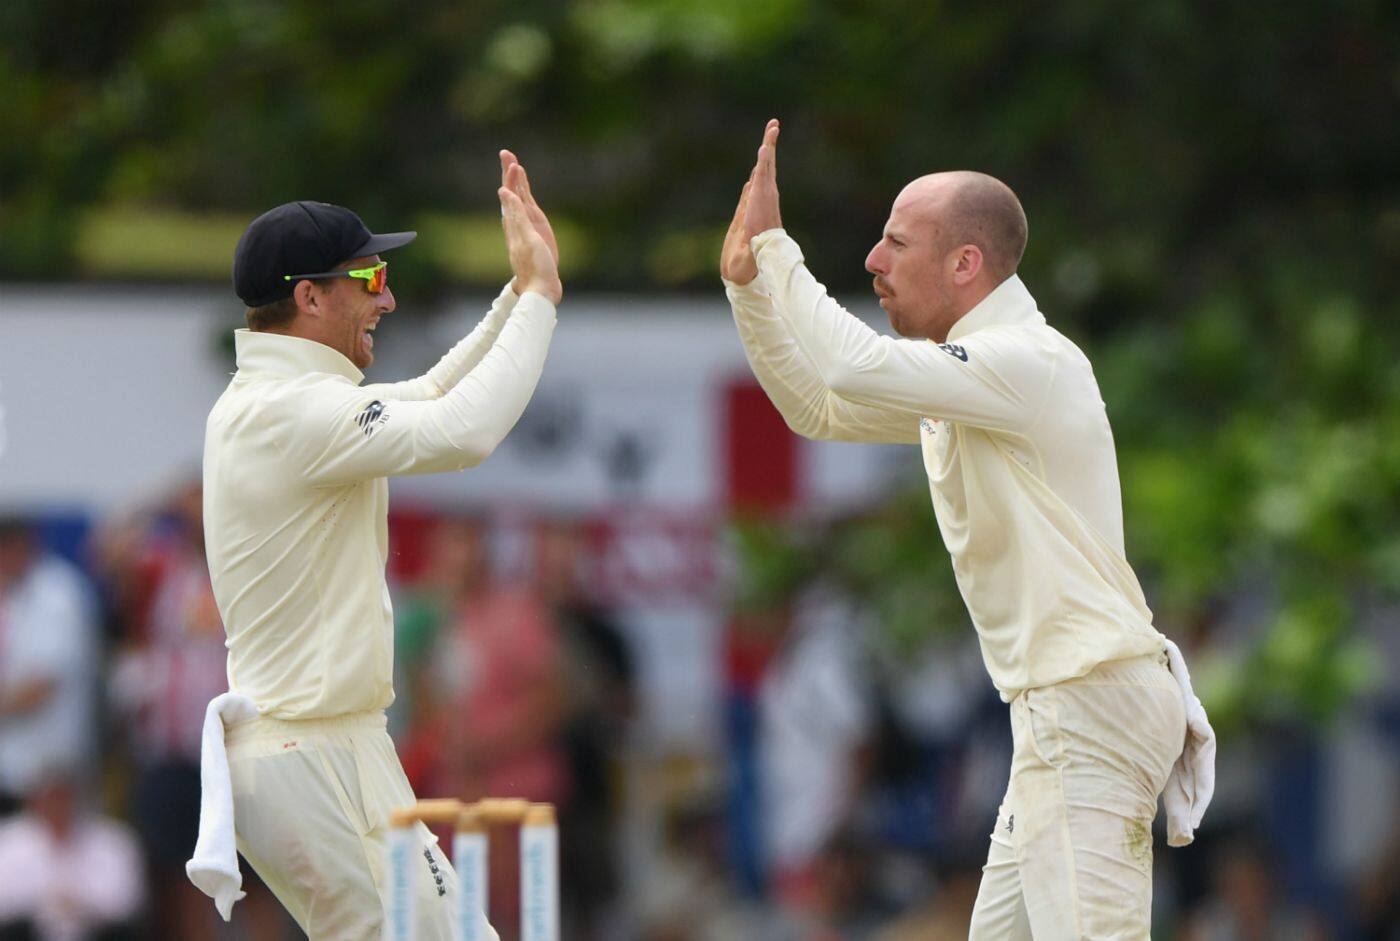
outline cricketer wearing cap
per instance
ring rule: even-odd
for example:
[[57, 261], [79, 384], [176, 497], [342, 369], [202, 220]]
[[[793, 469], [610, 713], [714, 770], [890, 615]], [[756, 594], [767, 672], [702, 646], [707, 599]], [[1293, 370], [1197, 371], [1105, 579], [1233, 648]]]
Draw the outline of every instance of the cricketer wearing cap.
[[[813, 438], [920, 445], [938, 521], [991, 678], [1011, 708], [1014, 748], [1009, 784], [999, 811], [971, 927], [972, 939], [1149, 938], [1153, 819], [1168, 776], [1191, 775], [1214, 755], [1188, 745], [1187, 714], [1196, 746], [1211, 734], [1174, 647], [1155, 629], [1138, 582], [1125, 557], [1116, 456], [1104, 406], [1090, 363], [1075, 345], [1049, 326], [1016, 271], [1028, 236], [1025, 217], [1012, 190], [988, 175], [966, 172], [936, 174], [913, 181], [897, 197], [881, 238], [865, 261], [881, 304], [902, 340], [880, 336], [833, 301], [805, 267], [800, 249], [781, 227], [775, 164], [778, 124], [771, 121], [726, 241], [721, 268], [740, 334], [755, 375], [794, 431]], [[1193, 791], [1196, 805], [1180, 816], [1167, 804], [1172, 843], [1186, 842], [1210, 795]]]
[[[248, 329], [236, 331], [237, 372], [208, 417], [204, 461], [205, 524], [213, 589], [227, 632], [229, 690], [252, 700], [257, 717], [228, 726], [225, 739], [238, 848], [312, 939], [379, 939], [383, 930], [383, 862], [388, 814], [415, 800], [385, 728], [385, 709], [392, 701], [393, 624], [385, 578], [387, 551], [387, 476], [468, 469], [487, 458], [521, 416], [541, 374], [561, 295], [555, 244], [549, 224], [530, 194], [524, 170], [509, 152], [501, 152], [503, 225], [514, 277], [479, 324], [422, 377], [398, 383], [362, 385], [362, 371], [373, 361], [374, 331], [396, 304], [380, 254], [413, 240], [414, 232], [374, 235], [346, 208], [302, 201], [277, 207], [252, 222], [235, 250], [235, 290], [247, 305]], [[419, 938], [449, 938], [456, 877], [427, 830], [420, 827], [425, 849], [417, 871]]]

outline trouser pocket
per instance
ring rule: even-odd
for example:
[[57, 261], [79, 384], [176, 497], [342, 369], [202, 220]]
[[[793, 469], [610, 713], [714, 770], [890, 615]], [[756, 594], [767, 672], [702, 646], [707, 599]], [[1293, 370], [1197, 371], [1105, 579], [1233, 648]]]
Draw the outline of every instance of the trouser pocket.
[[354, 826], [362, 837], [368, 834], [372, 828], [365, 812], [364, 798], [357, 768], [357, 756], [349, 749], [343, 749], [341, 754], [329, 755], [326, 748], [316, 745], [313, 749], [324, 774], [347, 820]]
[[1043, 763], [1053, 768], [1063, 767], [1066, 757], [1064, 737], [1060, 722], [1059, 704], [1054, 687], [1025, 690], [1017, 700], [1021, 707], [1023, 718], [1023, 731], [1027, 738], [1027, 745]]

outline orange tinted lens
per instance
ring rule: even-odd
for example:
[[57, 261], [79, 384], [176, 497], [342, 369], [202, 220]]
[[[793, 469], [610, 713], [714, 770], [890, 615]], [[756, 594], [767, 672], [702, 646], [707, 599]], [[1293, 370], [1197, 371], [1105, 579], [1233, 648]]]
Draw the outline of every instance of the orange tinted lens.
[[367, 286], [368, 291], [373, 294], [377, 294], [383, 291], [386, 285], [387, 279], [387, 265], [377, 269], [368, 281]]

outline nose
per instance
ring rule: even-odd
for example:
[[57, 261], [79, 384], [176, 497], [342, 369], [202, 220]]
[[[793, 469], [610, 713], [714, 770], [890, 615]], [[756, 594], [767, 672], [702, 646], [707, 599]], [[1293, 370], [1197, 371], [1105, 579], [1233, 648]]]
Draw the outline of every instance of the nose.
[[391, 288], [386, 285], [376, 299], [376, 307], [381, 313], [388, 313], [394, 311], [396, 307], [396, 301]]
[[870, 251], [865, 261], [865, 269], [872, 274], [883, 275], [887, 273], [887, 267], [884, 263], [884, 258], [881, 249], [883, 242], [879, 242]]

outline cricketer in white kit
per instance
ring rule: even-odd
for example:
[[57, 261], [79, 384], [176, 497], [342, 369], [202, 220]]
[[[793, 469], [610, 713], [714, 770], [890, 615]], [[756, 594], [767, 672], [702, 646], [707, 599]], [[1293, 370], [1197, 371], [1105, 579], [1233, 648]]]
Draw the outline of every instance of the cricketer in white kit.
[[[257, 714], [206, 737], [201, 835], [190, 875], [227, 910], [238, 896], [236, 867], [231, 890], [211, 891], [209, 848], [219, 842], [213, 793], [230, 788], [237, 847], [312, 939], [379, 939], [384, 929], [385, 857], [389, 813], [415, 800], [385, 727], [385, 708], [392, 702], [393, 623], [385, 577], [387, 553], [387, 476], [471, 468], [489, 456], [522, 414], [541, 374], [561, 294], [554, 237], [513, 154], [501, 152], [503, 225], [514, 277], [473, 331], [420, 378], [389, 384], [360, 385], [373, 356], [372, 330], [396, 307], [379, 253], [409, 242], [414, 233], [373, 235], [350, 210], [321, 203], [288, 203], [254, 220], [238, 245], [234, 271], [235, 290], [248, 306], [249, 329], [236, 331], [237, 371], [208, 418], [204, 462], [205, 521], [211, 582], [227, 632], [229, 691], [250, 700]], [[420, 824], [423, 856], [415, 870], [419, 939], [450, 939], [456, 877], [432, 835]]]
[[1012, 190], [990, 176], [964, 171], [915, 179], [897, 197], [881, 238], [865, 262], [881, 304], [902, 340], [879, 335], [833, 301], [805, 267], [799, 247], [781, 228], [775, 163], [778, 122], [770, 122], [726, 240], [721, 273], [754, 375], [794, 431], [814, 439], [920, 444], [938, 523], [978, 636], [987, 672], [1011, 709], [1013, 765], [993, 833], [969, 936], [974, 940], [1149, 939], [1153, 826], [1158, 796], [1165, 792], [1170, 843], [1189, 843], [1213, 791], [1214, 738], [1175, 646], [1157, 631], [1125, 552], [1116, 456], [1105, 408], [1089, 361], [1073, 343], [1049, 326], [1016, 271], [1027, 241], [1026, 217]]

